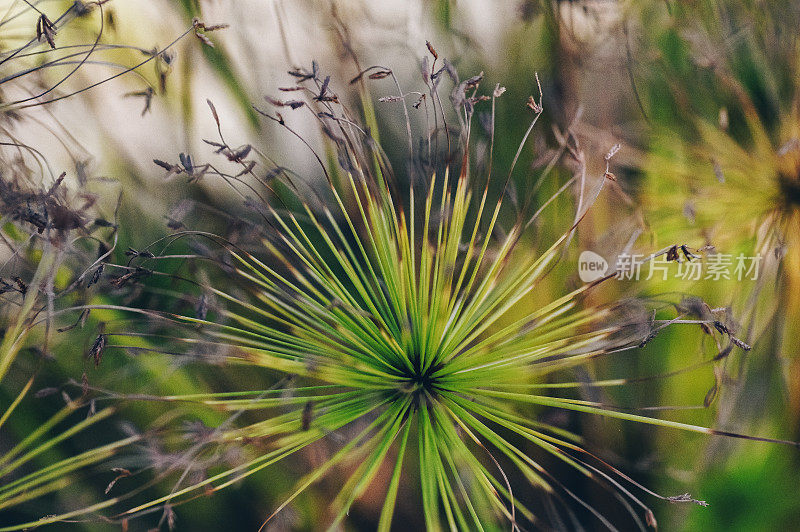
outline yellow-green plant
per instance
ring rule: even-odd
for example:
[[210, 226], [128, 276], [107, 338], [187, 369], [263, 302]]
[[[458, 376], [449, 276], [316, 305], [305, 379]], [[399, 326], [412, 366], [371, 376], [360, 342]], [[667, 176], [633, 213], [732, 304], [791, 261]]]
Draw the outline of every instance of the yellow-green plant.
[[[719, 254], [755, 256], [759, 261], [758, 281], [717, 283], [709, 289], [730, 295], [722, 304], [732, 303], [743, 320], [745, 339], [753, 344], [763, 337], [765, 342], [755, 352], [768, 353], [786, 362], [785, 381], [796, 413], [800, 392], [796, 385], [798, 370], [794, 326], [800, 315], [800, 279], [797, 274], [800, 263], [800, 241], [796, 238], [800, 227], [800, 87], [797, 82], [800, 62], [800, 43], [793, 29], [800, 19], [795, 3], [778, 1], [764, 9], [748, 2], [676, 4], [669, 11], [651, 6], [642, 7], [645, 23], [664, 28], [655, 34], [646, 52], [659, 58], [642, 77], [651, 102], [648, 111], [653, 128], [652, 139], [644, 165], [647, 176], [643, 199], [656, 234], [668, 241], [692, 241], [697, 247], [714, 246]], [[742, 366], [730, 368], [735, 377], [742, 374]]]

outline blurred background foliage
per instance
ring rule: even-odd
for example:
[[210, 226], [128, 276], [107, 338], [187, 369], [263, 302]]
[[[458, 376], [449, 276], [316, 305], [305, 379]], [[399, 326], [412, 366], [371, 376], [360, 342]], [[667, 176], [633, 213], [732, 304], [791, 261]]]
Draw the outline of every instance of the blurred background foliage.
[[[667, 329], [635, 353], [596, 362], [586, 379], [678, 374], [629, 384], [613, 391], [586, 390], [586, 399], [636, 408], [664, 405], [688, 409], [663, 416], [717, 428], [793, 440], [800, 439], [800, 362], [797, 352], [800, 317], [800, 39], [800, 6], [790, 0], [543, 1], [336, 2], [304, 0], [86, 2], [5, 0], [0, 7], [0, 130], [3, 140], [2, 178], [28, 188], [28, 198], [46, 194], [63, 170], [64, 203], [82, 193], [81, 222], [64, 234], [38, 239], [4, 197], [0, 277], [12, 284], [18, 275], [43, 294], [65, 289], [84, 274], [84, 283], [58, 304], [138, 304], [155, 309], [170, 280], [154, 280], [146, 291], [112, 286], [108, 273], [92, 289], [84, 286], [101, 259], [124, 265], [128, 248], [141, 249], [183, 225], [234, 237], [238, 230], [227, 215], [241, 203], [222, 182], [166, 177], [153, 158], [175, 164], [184, 153], [200, 164], [212, 158], [217, 131], [205, 100], [213, 101], [230, 145], [249, 144], [302, 175], [322, 178], [304, 146], [253, 110], [293, 81], [287, 70], [316, 64], [377, 134], [402, 183], [417, 179], [418, 167], [407, 160], [405, 121], [399, 106], [377, 99], [397, 93], [389, 79], [370, 81], [364, 93], [348, 83], [361, 69], [377, 64], [393, 69], [405, 90], [420, 90], [420, 69], [430, 59], [426, 39], [463, 79], [483, 72], [485, 92], [499, 84], [507, 89], [496, 108], [493, 166], [497, 175], [509, 172], [533, 115], [521, 115], [526, 99], [539, 91], [534, 72], [541, 80], [545, 113], [520, 154], [504, 216], [511, 222], [526, 203], [538, 207], [567, 182], [575, 168], [568, 147], [578, 145], [593, 179], [603, 179], [604, 156], [615, 143], [623, 144], [611, 167], [615, 177], [581, 226], [571, 252], [529, 303], [533, 306], [577, 285], [577, 253], [590, 248], [612, 261], [624, 250], [648, 255], [673, 244], [686, 244], [703, 254], [762, 254], [765, 262], [758, 282], [627, 280], [605, 285], [593, 297], [604, 302], [642, 294], [674, 305], [687, 293], [703, 298], [710, 307], [729, 307], [739, 326], [736, 334], [754, 348], [722, 356], [711, 337], [692, 324]], [[666, 530], [789, 530], [800, 518], [800, 500], [795, 496], [800, 460], [796, 449], [704, 436], [586, 416], [530, 411], [584, 435], [590, 447], [646, 485], [674, 495], [687, 491], [711, 504], [707, 508], [659, 504], [654, 511]], [[92, 312], [79, 327], [62, 334], [41, 326], [25, 329], [15, 347], [2, 353], [10, 366], [0, 374], [0, 413], [14, 410], [0, 425], [1, 456], [67, 404], [76, 411], [53, 427], [57, 433], [76, 425], [94, 405], [81, 384], [122, 393], [169, 394], [260, 388], [276, 376], [209, 363], [209, 353], [177, 358], [147, 352], [145, 343], [107, 351], [99, 365], [87, 358], [103, 323], [110, 327], [123, 316], [111, 310]], [[121, 401], [113, 414], [33, 457], [13, 478], [104, 443], [146, 435], [112, 466], [131, 469], [169, 459], [169, 448], [156, 448], [145, 432], [172, 423], [219, 425], [224, 414], [189, 406], [179, 409], [150, 401]], [[230, 489], [176, 508], [178, 530], [257, 529], [298, 478], [331, 451], [321, 444]], [[0, 512], [0, 526], [97, 502], [115, 475], [105, 461], [69, 479], [69, 487]], [[327, 520], [327, 503], [337, 490], [335, 476], [304, 493], [271, 525], [271, 530], [316, 530]], [[570, 189], [535, 224], [544, 242], [571, 223], [578, 191]], [[25, 294], [13, 288], [1, 294], [4, 343], [25, 316]], [[601, 507], [609, 495], [557, 463], [550, 464], [570, 489]], [[348, 528], [373, 529], [380, 507], [380, 495], [367, 495], [352, 509]], [[411, 530], [422, 526], [413, 479], [401, 488], [398, 511]], [[309, 119], [287, 112], [286, 120], [323, 153], [336, 157], [328, 142]], [[484, 165], [491, 137], [476, 126], [475, 162]], [[59, 529], [106, 530], [120, 526], [95, 521], [56, 525]], [[54, 25], [54, 49], [36, 35], [44, 13]], [[161, 514], [130, 522], [131, 531], [158, 526]], [[163, 480], [141, 495], [142, 500], [170, 491]], [[127, 488], [155, 473], [147, 468], [140, 478], [119, 480]], [[425, 129], [424, 114], [415, 113], [412, 126]], [[186, 306], [193, 306], [201, 294], [187, 292]], [[80, 317], [69, 314], [57, 322], [60, 328]]]

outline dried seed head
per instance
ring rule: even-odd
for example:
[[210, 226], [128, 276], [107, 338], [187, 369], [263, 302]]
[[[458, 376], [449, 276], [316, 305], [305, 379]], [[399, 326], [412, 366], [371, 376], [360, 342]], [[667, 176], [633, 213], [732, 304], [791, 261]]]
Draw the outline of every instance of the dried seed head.
[[654, 529], [658, 528], [657, 527], [657, 521], [653, 512], [648, 508], [645, 513], [646, 521], [647, 525]]
[[439, 57], [437, 52], [429, 41], [426, 40], [426, 46], [429, 52], [433, 57], [435, 62], [438, 58]]
[[197, 30], [194, 34], [203, 44], [212, 48], [216, 47], [215, 46], [213, 42], [204, 34], [198, 31]]
[[618, 153], [621, 148], [621, 145], [622, 144], [618, 143], [614, 145], [611, 148], [604, 157], [604, 161], [608, 161], [617, 153]]
[[215, 31], [229, 27], [229, 24], [222, 24], [208, 25], [201, 21], [196, 17], [192, 20], [192, 24], [195, 30], [194, 35], [204, 44], [213, 48], [215, 47], [214, 43], [205, 35], [205, 32]]
[[667, 497], [667, 501], [675, 503], [680, 502], [688, 502], [696, 504], [700, 506], [707, 507], [708, 503], [705, 501], [699, 500], [692, 498], [689, 493], [685, 493], [677, 496]]
[[102, 358], [103, 351], [106, 345], [106, 338], [105, 334], [100, 334], [95, 340], [88, 354], [88, 357], [94, 360], [95, 367], [99, 366]]
[[701, 320], [711, 320], [713, 316], [709, 305], [702, 299], [698, 297], [684, 297], [677, 306], [680, 311], [692, 316], [694, 316]]
[[38, 399], [38, 398], [42, 398], [47, 397], [56, 393], [60, 390], [54, 387], [47, 387], [39, 390], [35, 392], [34, 397]]
[[56, 48], [54, 38], [57, 33], [56, 27], [43, 12], [37, 20], [36, 31], [37, 40], [41, 42], [43, 37], [46, 40], [52, 49]]
[[666, 260], [672, 262], [672, 261], [679, 262], [680, 262], [680, 258], [678, 254], [678, 247], [677, 245], [673, 245], [668, 251], [666, 255]]
[[431, 80], [431, 69], [429, 66], [429, 61], [427, 56], [422, 58], [420, 66], [421, 74], [422, 74], [423, 82], [427, 85], [429, 85]]
[[100, 279], [103, 273], [105, 265], [106, 264], [102, 263], [95, 269], [87, 285], [89, 287], [97, 283]]
[[534, 100], [533, 96], [529, 96], [528, 100], [526, 103], [527, 107], [528, 107], [536, 113], [538, 114], [543, 112], [543, 108], [542, 105]]
[[465, 89], [472, 89], [477, 87], [484, 77], [484, 73], [482, 71], [477, 75], [471, 77], [464, 81]]
[[749, 351], [753, 348], [750, 345], [730, 334], [729, 333], [729, 338], [732, 343], [745, 351]]
[[535, 113], [540, 114], [543, 112], [543, 106], [542, 102], [543, 98], [543, 93], [541, 88], [541, 84], [537, 73], [535, 73], [535, 77], [539, 93], [539, 101], [534, 100], [533, 96], [529, 96], [529, 98], [527, 102], [527, 106], [532, 109]]
[[27, 285], [19, 276], [15, 276], [13, 279], [16, 284], [18, 288], [18, 291], [23, 295], [27, 294], [27, 289], [28, 289]]
[[273, 98], [269, 96], [264, 96], [264, 98], [267, 102], [276, 107], [289, 107], [294, 110], [299, 108], [306, 104], [302, 101], [298, 100], [283, 101]]
[[368, 77], [372, 80], [376, 80], [383, 79], [391, 75], [392, 71], [388, 69], [381, 69], [371, 73]]
[[157, 165], [166, 170], [169, 172], [173, 172], [175, 168], [175, 165], [173, 165], [164, 161], [157, 159], [153, 159], [153, 162]]
[[116, 467], [111, 469], [117, 475], [107, 486], [104, 492], [106, 494], [108, 494], [117, 482], [121, 479], [132, 475], [132, 473], [128, 470], [123, 468]]

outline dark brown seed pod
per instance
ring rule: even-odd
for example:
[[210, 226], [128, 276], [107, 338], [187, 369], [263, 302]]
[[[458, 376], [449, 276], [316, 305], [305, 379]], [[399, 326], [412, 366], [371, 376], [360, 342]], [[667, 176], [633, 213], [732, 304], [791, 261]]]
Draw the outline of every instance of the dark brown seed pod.
[[94, 360], [95, 367], [98, 367], [101, 361], [103, 352], [105, 348], [106, 344], [106, 334], [99, 334], [95, 340], [88, 353], [88, 357]]

